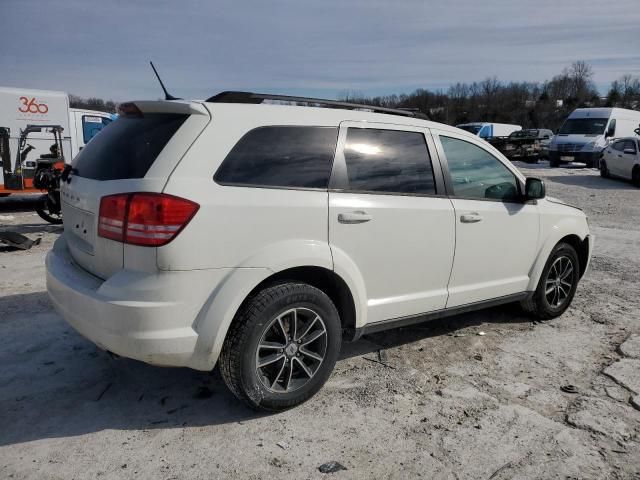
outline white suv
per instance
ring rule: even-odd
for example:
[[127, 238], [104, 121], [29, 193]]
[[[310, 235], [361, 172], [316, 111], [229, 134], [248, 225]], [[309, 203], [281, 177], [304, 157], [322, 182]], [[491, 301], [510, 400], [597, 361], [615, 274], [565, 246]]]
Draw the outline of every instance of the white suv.
[[517, 300], [536, 318], [554, 318], [566, 310], [587, 267], [593, 243], [583, 211], [546, 197], [542, 181], [524, 177], [496, 150], [477, 136], [455, 128], [423, 120], [409, 112], [326, 101], [226, 91], [204, 102], [173, 101], [142, 101], [123, 105], [123, 115], [97, 135], [76, 158], [61, 187], [65, 230], [47, 257], [47, 289], [57, 310], [77, 331], [108, 351], [153, 364], [211, 370], [217, 363], [230, 390], [254, 408], [277, 410], [297, 405], [318, 391], [331, 373], [343, 342], [369, 333]]

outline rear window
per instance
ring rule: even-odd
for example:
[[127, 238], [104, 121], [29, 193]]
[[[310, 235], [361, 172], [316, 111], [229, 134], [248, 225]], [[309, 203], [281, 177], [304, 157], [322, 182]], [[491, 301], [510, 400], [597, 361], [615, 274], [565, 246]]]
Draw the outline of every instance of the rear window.
[[108, 125], [86, 145], [78, 155], [74, 158], [73, 165], [76, 170], [75, 176], [98, 180], [109, 180], [139, 178], [144, 177], [159, 154], [189, 115], [177, 114], [146, 114], [142, 116], [124, 116]]
[[242, 137], [227, 156], [214, 176], [214, 180], [221, 184], [266, 187], [301, 188], [327, 188], [337, 141], [337, 127], [328, 127], [268, 126], [252, 130]]

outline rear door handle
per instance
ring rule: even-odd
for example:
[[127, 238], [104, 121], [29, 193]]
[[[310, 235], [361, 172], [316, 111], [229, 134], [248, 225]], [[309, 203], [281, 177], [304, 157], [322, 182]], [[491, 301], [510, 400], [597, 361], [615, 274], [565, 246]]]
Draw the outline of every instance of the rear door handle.
[[372, 220], [372, 216], [363, 211], [353, 211], [355, 212], [341, 213], [338, 216], [338, 222], [345, 224], [355, 224], [364, 223]]
[[465, 214], [461, 215], [460, 220], [463, 223], [475, 223], [480, 222], [483, 218], [482, 216], [477, 213], [468, 213], [470, 214]]

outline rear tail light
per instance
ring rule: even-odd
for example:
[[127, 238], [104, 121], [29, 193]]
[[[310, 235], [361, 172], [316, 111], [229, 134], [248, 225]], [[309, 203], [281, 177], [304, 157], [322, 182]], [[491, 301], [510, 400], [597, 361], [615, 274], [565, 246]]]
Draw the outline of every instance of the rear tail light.
[[126, 193], [106, 196], [101, 199], [98, 224], [98, 236], [134, 245], [147, 246], [160, 246], [165, 245], [175, 238], [178, 234], [189, 222], [198, 210], [199, 205], [191, 201], [170, 195], [154, 193]]

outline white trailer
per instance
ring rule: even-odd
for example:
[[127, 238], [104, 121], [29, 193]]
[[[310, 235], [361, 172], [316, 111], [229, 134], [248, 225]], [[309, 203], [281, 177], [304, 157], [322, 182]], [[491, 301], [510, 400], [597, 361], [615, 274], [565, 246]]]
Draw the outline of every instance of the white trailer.
[[[70, 108], [68, 94], [62, 92], [0, 87], [0, 127], [8, 128], [10, 132], [10, 148], [13, 158], [18, 147], [18, 142], [21, 131], [28, 125], [59, 125], [64, 129], [63, 138], [63, 146], [66, 162], [70, 163], [72, 159], [92, 137], [113, 120], [113, 116], [108, 113], [97, 111]], [[35, 148], [29, 153], [26, 164], [22, 168], [30, 169], [32, 161], [43, 154], [47, 154], [52, 143], [52, 135], [43, 131], [42, 133], [32, 133], [29, 137], [29, 143]]]
[[473, 123], [468, 123], [456, 125], [456, 127], [470, 132], [484, 139], [492, 137], [509, 136], [512, 132], [521, 130], [523, 128], [519, 125], [484, 122], [471, 122]]

